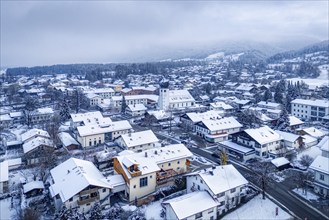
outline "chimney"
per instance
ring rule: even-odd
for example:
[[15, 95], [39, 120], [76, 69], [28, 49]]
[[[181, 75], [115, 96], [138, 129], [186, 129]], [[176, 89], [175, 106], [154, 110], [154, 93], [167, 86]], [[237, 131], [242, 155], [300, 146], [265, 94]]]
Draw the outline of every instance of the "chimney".
[[145, 153], [145, 157], [147, 157], [148, 156], [146, 151]]

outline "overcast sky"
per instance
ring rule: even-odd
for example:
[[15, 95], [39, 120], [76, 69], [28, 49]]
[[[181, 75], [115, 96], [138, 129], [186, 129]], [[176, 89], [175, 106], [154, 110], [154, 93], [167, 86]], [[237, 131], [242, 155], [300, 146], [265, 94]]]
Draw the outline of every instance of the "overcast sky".
[[288, 41], [303, 40], [313, 42], [328, 39], [328, 1], [240, 1], [219, 1], [215, 2], [179, 1], [162, 2], [156, 1], [134, 2], [126, 1], [122, 2], [60, 1], [1, 1], [1, 66], [26, 66], [74, 63], [99, 63], [120, 62], [151, 59], [153, 55], [158, 55], [170, 51], [174, 52], [188, 48], [201, 47], [223, 41], [256, 41], [268, 43], [281, 43]]

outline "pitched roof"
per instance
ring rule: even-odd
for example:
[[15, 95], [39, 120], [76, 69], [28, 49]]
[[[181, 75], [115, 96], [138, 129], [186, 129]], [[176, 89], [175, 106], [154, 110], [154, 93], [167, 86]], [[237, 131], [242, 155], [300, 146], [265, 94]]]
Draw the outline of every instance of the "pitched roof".
[[71, 198], [75, 195], [83, 190], [90, 185], [105, 188], [111, 188], [111, 184], [108, 183], [106, 179], [93, 163], [88, 161], [74, 158], [70, 158], [56, 167], [50, 171], [52, 177], [54, 181], [54, 184], [50, 186], [50, 190], [52, 197], [56, 196], [58, 194], [61, 198], [62, 202], [64, 202]]
[[21, 137], [22, 141], [25, 142], [26, 140], [31, 138], [35, 136], [41, 136], [45, 137], [50, 138], [50, 137], [47, 131], [46, 131], [39, 129], [32, 129], [22, 134]]
[[225, 130], [226, 129], [239, 128], [243, 126], [234, 118], [232, 117], [226, 117], [226, 118], [211, 120], [213, 119], [203, 120], [202, 119], [202, 123], [211, 131]]
[[39, 137], [32, 139], [27, 142], [26, 141], [23, 145], [23, 150], [24, 154], [29, 152], [40, 146], [46, 146], [53, 147], [53, 143], [50, 139], [42, 137]]
[[309, 168], [326, 174], [329, 174], [329, 158], [319, 155], [320, 156], [317, 156], [315, 160], [312, 163]]
[[216, 195], [222, 192], [224, 192], [237, 187], [240, 186], [247, 184], [248, 182], [236, 169], [233, 165], [228, 165], [218, 166], [214, 169], [210, 168], [193, 173], [187, 175], [189, 176], [192, 175], [199, 175], [204, 181], [211, 191]]
[[135, 146], [142, 145], [146, 144], [159, 142], [158, 138], [155, 135], [152, 130], [145, 130], [147, 131], [142, 131], [133, 133], [125, 134], [121, 135], [121, 137], [128, 148], [131, 147]]
[[252, 129], [246, 129], [245, 132], [261, 145], [264, 144], [270, 143], [275, 141], [279, 141], [283, 138], [280, 135], [273, 130], [267, 126], [263, 126], [263, 127]]
[[200, 212], [213, 208], [219, 205], [210, 195], [207, 191], [197, 191], [195, 192], [189, 193], [182, 196], [177, 197], [163, 202], [162, 204], [169, 204], [175, 213], [178, 219], [185, 219]]
[[329, 108], [329, 100], [319, 100], [321, 99], [313, 100], [300, 99], [296, 99], [291, 102], [291, 103], [296, 104], [308, 105], [312, 106], [316, 106], [320, 107]]
[[129, 122], [125, 120], [120, 121], [112, 122], [111, 122], [107, 124], [103, 124], [99, 125], [91, 124], [85, 126], [81, 126], [77, 127], [78, 132], [81, 137], [90, 135], [101, 134], [107, 133], [115, 131], [126, 130], [132, 129], [132, 128]]
[[170, 103], [187, 102], [194, 102], [195, 100], [192, 96], [188, 91], [189, 90], [169, 90], [169, 101]]

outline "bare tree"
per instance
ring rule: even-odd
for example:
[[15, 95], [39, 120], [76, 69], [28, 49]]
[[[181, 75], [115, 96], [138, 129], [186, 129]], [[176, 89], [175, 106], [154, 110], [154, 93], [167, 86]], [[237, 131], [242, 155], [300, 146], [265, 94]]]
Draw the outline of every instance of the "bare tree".
[[312, 163], [314, 159], [310, 156], [308, 155], [302, 155], [301, 160], [300, 158], [300, 163], [304, 166], [309, 167]]

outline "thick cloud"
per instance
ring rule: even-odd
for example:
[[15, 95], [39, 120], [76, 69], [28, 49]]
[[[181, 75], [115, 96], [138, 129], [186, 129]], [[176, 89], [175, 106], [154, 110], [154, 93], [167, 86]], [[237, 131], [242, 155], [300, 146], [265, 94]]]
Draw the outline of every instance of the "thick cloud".
[[121, 2], [101, 1], [74, 1], [70, 2], [60, 1], [1, 1], [1, 66], [22, 66], [43, 65], [61, 63], [121, 62], [139, 60], [152, 60], [157, 56], [163, 56], [170, 51], [181, 50], [189, 48], [201, 47], [223, 41], [257, 41], [265, 43], [281, 44], [301, 40], [310, 41], [324, 40], [328, 38], [328, 1], [223, 1], [213, 2], [179, 1], [159, 2], [155, 1], [137, 2], [125, 1]]

